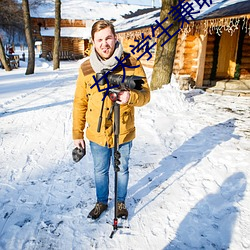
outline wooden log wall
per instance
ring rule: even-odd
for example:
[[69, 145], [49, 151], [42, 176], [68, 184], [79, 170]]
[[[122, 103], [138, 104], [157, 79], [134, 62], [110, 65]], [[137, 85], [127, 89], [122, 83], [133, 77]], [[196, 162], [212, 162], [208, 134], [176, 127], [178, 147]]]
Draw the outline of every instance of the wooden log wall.
[[48, 52], [52, 52], [53, 51], [53, 47], [54, 39], [53, 37], [42, 37], [42, 57], [45, 58], [46, 58], [46, 57], [48, 53]]
[[[60, 52], [61, 51], [68, 51], [74, 54], [77, 58], [81, 58], [84, 56], [84, 52], [85, 50], [88, 46], [88, 40], [84, 40], [76, 38], [61, 38]], [[48, 53], [49, 52], [53, 52], [54, 41], [54, 37], [42, 37], [42, 57], [45, 59]]]
[[178, 36], [177, 42], [176, 53], [174, 62], [173, 73], [177, 75], [177, 76], [184, 75], [190, 75], [190, 76], [193, 80], [196, 78], [197, 70], [197, 60], [199, 51], [198, 38], [196, 35], [189, 35], [189, 33], [186, 37], [183, 33]]
[[73, 52], [73, 40], [70, 38], [61, 38], [60, 51], [68, 51]]
[[132, 45], [130, 46], [135, 46], [137, 45], [137, 41], [136, 43], [133, 39], [129, 38], [125, 39], [126, 38], [120, 38], [119, 40], [122, 44], [124, 51], [125, 51], [129, 53], [130, 53], [132, 49], [133, 48], [129, 46]]
[[[32, 25], [34, 29], [39, 29], [39, 26], [44, 28], [53, 27], [54, 27], [55, 22], [54, 18], [31, 18]], [[86, 27], [86, 21], [84, 20], [76, 20], [66, 19], [62, 19], [61, 22], [61, 27]]]
[[250, 37], [247, 33], [244, 38], [242, 49], [242, 56], [240, 68], [240, 79], [250, 79]]
[[184, 61], [183, 57], [184, 53], [183, 52], [185, 48], [185, 36], [183, 35], [179, 35], [177, 39], [176, 50], [176, 52], [174, 62], [173, 69], [173, 73], [178, 76], [179, 75], [179, 71], [183, 68], [183, 61]]
[[[150, 45], [155, 41], [154, 38], [151, 37], [152, 35], [151, 28], [144, 28], [136, 30], [123, 32], [117, 34], [117, 36], [120, 42], [122, 43], [124, 51], [128, 52], [136, 58], [138, 58], [143, 52], [143, 50], [137, 53], [134, 54], [130, 51], [134, 48], [129, 46], [137, 46], [138, 43], [135, 40], [135, 39], [141, 41], [142, 41], [142, 33], [144, 34], [144, 38], [148, 36], [149, 35], [151, 38], [152, 39]], [[152, 56], [151, 59], [147, 60], [149, 57], [148, 53], [141, 57], [140, 61], [143, 66], [151, 68], [153, 67], [155, 58], [156, 44], [153, 49], [151, 51]]]
[[196, 75], [197, 63], [198, 51], [197, 36], [193, 35], [191, 35], [186, 37], [185, 45], [184, 58], [183, 68], [180, 70], [179, 74], [188, 74], [193, 79], [195, 79]]
[[88, 48], [89, 42], [87, 39], [83, 40], [82, 39], [74, 38], [73, 41], [73, 50], [72, 50], [74, 55], [84, 55], [86, 49]]
[[215, 44], [215, 34], [212, 35], [208, 34], [207, 41], [206, 57], [205, 61], [204, 76], [203, 80], [210, 80], [211, 75], [212, 71], [213, 63], [214, 50]]

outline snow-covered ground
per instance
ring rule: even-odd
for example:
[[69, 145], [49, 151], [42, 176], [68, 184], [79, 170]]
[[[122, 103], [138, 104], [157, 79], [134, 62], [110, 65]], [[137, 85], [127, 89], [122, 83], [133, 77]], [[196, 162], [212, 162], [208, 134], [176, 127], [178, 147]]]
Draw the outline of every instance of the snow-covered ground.
[[[174, 78], [171, 84], [152, 92], [151, 101], [148, 105], [137, 109], [136, 114], [137, 137], [134, 141], [130, 164], [130, 177], [127, 202], [129, 212], [128, 227], [119, 229], [113, 239], [108, 238], [111, 232], [114, 217], [113, 204], [113, 172], [111, 168], [110, 198], [109, 209], [98, 222], [91, 223], [85, 218], [95, 203], [95, 192], [93, 176], [93, 165], [90, 151], [87, 143], [87, 154], [78, 164], [72, 161], [71, 153], [74, 146], [71, 139], [72, 105], [76, 79], [81, 61], [61, 62], [61, 69], [53, 72], [51, 63], [37, 58], [35, 74], [25, 76], [25, 63], [21, 61], [21, 67], [8, 72], [0, 69], [0, 249], [8, 250], [27, 249], [87, 250], [94, 249], [158, 250], [191, 249], [250, 249], [250, 193], [249, 189], [250, 177], [250, 99], [207, 94], [199, 90], [193, 90], [182, 92], [177, 89]], [[149, 79], [152, 71], [146, 69]]]

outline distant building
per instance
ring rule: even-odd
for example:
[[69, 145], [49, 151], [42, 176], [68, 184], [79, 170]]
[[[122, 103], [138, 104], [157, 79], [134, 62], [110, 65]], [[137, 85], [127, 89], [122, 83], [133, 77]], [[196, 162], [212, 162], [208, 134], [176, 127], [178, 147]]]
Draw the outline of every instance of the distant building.
[[[141, 8], [145, 8], [145, 6], [122, 4], [117, 4], [102, 2], [75, 0], [67, 1], [69, 0], [62, 0], [61, 9], [61, 33], [60, 56], [61, 59], [67, 59], [72, 58], [79, 59], [89, 54], [91, 45], [91, 25], [97, 20], [102, 19], [106, 19], [114, 21], [124, 15]], [[50, 0], [47, 3], [40, 5], [37, 9], [31, 10], [31, 18], [33, 30], [33, 35], [35, 42], [40, 41], [42, 54], [40, 55], [44, 58], [52, 59], [52, 55], [54, 42], [54, 25], [55, 21], [54, 16], [54, 5]]]
[[[60, 43], [61, 59], [68, 59], [72, 54], [77, 59], [83, 58], [87, 49], [89, 45], [90, 31], [89, 27], [87, 27], [86, 23], [93, 23], [90, 21], [87, 22], [82, 20], [73, 20], [61, 19], [61, 39]], [[52, 54], [54, 43], [54, 28], [55, 18], [36, 18], [32, 17], [33, 32], [33, 36], [36, 42], [39, 41], [41, 42], [41, 57], [45, 58], [49, 58]]]

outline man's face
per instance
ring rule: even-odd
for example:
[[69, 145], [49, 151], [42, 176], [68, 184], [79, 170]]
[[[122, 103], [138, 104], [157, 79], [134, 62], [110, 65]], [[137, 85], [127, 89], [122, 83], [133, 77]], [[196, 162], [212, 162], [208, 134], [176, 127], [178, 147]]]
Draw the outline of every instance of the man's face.
[[95, 32], [94, 37], [94, 42], [93, 40], [94, 46], [97, 52], [101, 57], [103, 59], [108, 59], [112, 56], [115, 49], [115, 46], [117, 39], [114, 35], [109, 27], [106, 28], [101, 30], [97, 32]]

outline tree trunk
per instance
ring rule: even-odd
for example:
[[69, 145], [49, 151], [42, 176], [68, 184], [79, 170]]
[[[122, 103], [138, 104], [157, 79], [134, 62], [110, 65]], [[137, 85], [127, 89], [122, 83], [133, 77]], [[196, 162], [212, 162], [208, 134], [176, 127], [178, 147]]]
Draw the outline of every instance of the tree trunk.
[[3, 44], [2, 43], [1, 36], [0, 39], [0, 59], [1, 63], [6, 71], [11, 71], [11, 69], [7, 62], [5, 53]]
[[60, 49], [60, 34], [61, 10], [61, 0], [55, 0], [55, 30], [54, 37], [55, 37], [54, 41], [53, 58], [53, 70], [60, 68], [59, 47]]
[[[157, 44], [156, 55], [153, 69], [152, 80], [150, 86], [152, 90], [156, 89], [161, 88], [163, 84], [167, 84], [170, 83], [171, 79], [172, 72], [175, 54], [176, 43], [178, 34], [171, 38], [163, 47], [161, 46], [165, 41], [169, 39], [169, 36], [164, 33], [157, 39]], [[168, 14], [172, 10], [170, 6], [176, 6], [178, 2], [177, 0], [162, 0], [162, 6], [160, 16], [160, 22], [162, 22], [168, 15], [168, 19], [162, 24], [165, 29], [172, 24], [174, 25], [167, 31], [171, 34], [173, 34], [178, 30], [179, 26], [178, 22], [173, 20], [173, 16]], [[160, 26], [158, 29], [160, 34], [162, 31]]]
[[28, 64], [25, 75], [33, 74], [34, 73], [35, 63], [35, 56], [34, 43], [32, 35], [32, 30], [30, 18], [29, 1], [27, 0], [22, 0], [22, 6], [24, 18], [25, 34], [28, 47]]

